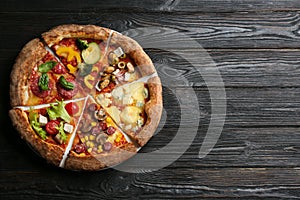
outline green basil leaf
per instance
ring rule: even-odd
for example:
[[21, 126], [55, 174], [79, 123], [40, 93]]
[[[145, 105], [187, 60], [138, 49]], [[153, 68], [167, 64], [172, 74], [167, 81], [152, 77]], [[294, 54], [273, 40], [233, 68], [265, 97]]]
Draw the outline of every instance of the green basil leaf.
[[52, 61], [48, 61], [38, 66], [38, 71], [42, 73], [46, 73], [52, 69], [57, 63], [58, 62]]
[[61, 76], [59, 79], [59, 83], [66, 89], [69, 90], [73, 90], [74, 88], [74, 84], [70, 82], [67, 81], [64, 77], [65, 76]]
[[44, 72], [40, 78], [39, 77], [38, 85], [40, 89], [44, 91], [49, 90], [49, 85], [48, 87], [49, 83], [49, 78], [47, 74], [45, 73]]
[[88, 48], [88, 44], [87, 41], [83, 40], [82, 40], [78, 38], [76, 41], [76, 43], [79, 49], [82, 50], [87, 49]]

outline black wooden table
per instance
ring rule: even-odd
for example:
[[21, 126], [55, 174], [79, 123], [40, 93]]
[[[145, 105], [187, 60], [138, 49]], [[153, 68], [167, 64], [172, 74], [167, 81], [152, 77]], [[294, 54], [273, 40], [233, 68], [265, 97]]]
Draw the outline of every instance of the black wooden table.
[[[9, 0], [1, 2], [0, 15], [1, 32], [0, 59], [0, 84], [1, 88], [0, 119], [1, 124], [0, 145], [1, 168], [0, 191], [0, 199], [120, 199], [148, 199], [231, 198], [300, 199], [300, 27], [300, 0], [193, 0], [115, 1], [95, 1], [68, 0], [51, 3], [44, 1], [23, 1]], [[160, 76], [165, 79], [163, 92], [165, 112], [159, 131], [147, 145], [142, 149], [141, 153], [157, 151], [172, 143], [176, 149], [167, 153], [170, 158], [181, 151], [183, 146], [189, 146], [179, 158], [166, 167], [152, 172], [130, 173], [113, 169], [96, 172], [78, 172], [68, 171], [50, 166], [33, 152], [12, 127], [8, 116], [9, 104], [9, 76], [14, 60], [23, 45], [51, 27], [65, 23], [94, 24], [110, 28], [131, 36], [140, 42], [157, 66]], [[209, 131], [209, 125], [216, 129], [221, 128], [223, 118], [225, 122], [217, 143], [207, 156], [199, 158], [199, 153]], [[216, 81], [215, 86], [212, 80], [217, 80], [216, 72], [219, 72], [223, 80], [226, 96], [216, 92], [223, 86]], [[189, 94], [184, 96], [186, 91], [193, 91], [191, 103], [183, 105], [178, 95], [189, 99]], [[184, 128], [186, 135], [185, 139], [174, 142], [180, 127]], [[225, 100], [226, 112], [215, 113], [215, 108], [223, 109]], [[190, 112], [187, 117], [182, 115], [196, 107], [200, 112]], [[146, 32], [152, 28], [156, 28], [159, 32]], [[202, 47], [192, 45], [187, 41], [192, 41]], [[205, 56], [198, 59], [197, 52]], [[165, 44], [165, 48], [160, 47], [161, 42]], [[154, 34], [159, 42], [152, 38]], [[196, 135], [190, 134], [196, 130]]]

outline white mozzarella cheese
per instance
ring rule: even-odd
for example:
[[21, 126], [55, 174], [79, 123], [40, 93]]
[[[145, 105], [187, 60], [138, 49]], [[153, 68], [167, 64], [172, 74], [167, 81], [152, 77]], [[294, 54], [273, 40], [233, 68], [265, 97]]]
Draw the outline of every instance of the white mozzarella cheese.
[[45, 126], [48, 122], [48, 119], [44, 116], [40, 114], [39, 117], [39, 122], [41, 126]]
[[73, 126], [67, 123], [65, 123], [64, 126], [64, 131], [66, 131], [68, 133], [72, 133], [73, 131]]
[[124, 53], [121, 47], [119, 47], [115, 50], [114, 51], [114, 52], [118, 58], [119, 57], [122, 56]]

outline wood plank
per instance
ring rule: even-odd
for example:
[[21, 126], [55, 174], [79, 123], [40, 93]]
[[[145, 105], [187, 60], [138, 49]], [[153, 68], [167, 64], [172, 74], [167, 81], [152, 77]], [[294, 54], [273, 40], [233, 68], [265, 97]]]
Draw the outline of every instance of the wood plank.
[[[204, 48], [264, 48], [299, 48], [299, 12], [279, 12], [249, 13], [217, 14], [180, 14], [174, 15], [166, 13], [159, 13], [153, 19], [153, 13], [145, 12], [138, 13], [132, 12], [119, 12], [113, 15], [108, 11], [99, 13], [74, 13], [70, 14], [64, 13], [42, 13], [38, 12], [22, 13], [1, 13], [0, 23], [3, 27], [1, 35], [6, 39], [2, 43], [4, 49], [14, 49], [19, 48], [31, 39], [38, 36], [43, 32], [54, 26], [67, 23], [94, 24], [111, 28], [120, 32], [132, 29], [130, 35], [146, 44], [151, 44], [157, 47], [163, 42], [168, 48], [175, 47], [184, 49], [191, 48], [190, 45], [182, 36], [183, 34], [188, 37], [193, 41], [199, 44]], [[150, 27], [155, 26], [161, 28], [166, 27], [172, 29], [168, 31], [159, 30], [156, 32], [149, 32], [149, 28], [142, 31], [135, 28]]]
[[217, 0], [213, 1], [209, 0], [199, 0], [195, 1], [191, 0], [186, 0], [182, 1], [178, 0], [174, 0], [172, 1], [166, 1], [165, 5], [160, 8], [161, 10], [172, 11], [200, 12], [213, 12], [211, 13], [220, 12], [247, 12], [256, 11], [254, 12], [261, 11], [285, 11], [298, 10], [300, 9], [300, 5], [299, 1], [295, 0], [269, 0], [271, 1], [263, 0], [233, 0], [229, 1], [225, 0]]
[[[225, 98], [227, 101], [226, 124], [232, 127], [261, 127], [265, 126], [269, 127], [292, 126], [300, 126], [299, 119], [300, 112], [299, 107], [300, 88], [274, 88], [226, 88], [226, 97], [219, 96], [216, 100], [221, 100]], [[211, 99], [209, 93], [206, 88], [194, 88], [197, 96], [198, 100], [202, 123], [205, 124], [207, 123], [211, 113]], [[180, 114], [180, 103], [176, 102], [176, 96], [170, 92], [164, 93], [165, 104], [165, 110]], [[180, 119], [180, 117], [174, 117], [173, 121], [168, 122], [170, 126], [181, 122], [175, 119]], [[184, 87], [180, 89], [176, 88], [177, 93], [181, 92], [185, 93], [186, 88]], [[217, 102], [215, 106], [223, 106]], [[189, 122], [182, 120], [188, 126]], [[212, 94], [217, 90], [211, 89]], [[191, 109], [188, 107], [184, 107], [182, 109]], [[219, 120], [217, 117], [215, 120]]]
[[226, 87], [299, 87], [299, 81], [300, 73], [299, 69], [300, 65], [299, 59], [300, 55], [300, 51], [296, 49], [294, 50], [274, 50], [270, 49], [258, 50], [247, 49], [235, 50], [230, 49], [224, 50], [208, 50], [204, 53], [200, 53], [201, 58], [194, 56], [196, 51], [192, 49], [187, 49], [183, 50], [179, 49], [168, 49], [168, 51], [156, 49], [145, 50], [150, 56], [159, 72], [159, 76], [167, 78], [177, 77], [183, 81], [179, 82], [178, 80], [173, 83], [177, 85], [199, 87], [207, 87], [203, 77], [214, 78], [216, 69], [220, 73], [225, 86]]
[[1, 11], [6, 12], [53, 12], [51, 11], [60, 12], [99, 12], [105, 10], [120, 10], [125, 11], [130, 10], [139, 11], [137, 10], [148, 11], [164, 11], [169, 12], [173, 11], [188, 12], [214, 12], [212, 13], [220, 12], [263, 11], [269, 10], [274, 11], [300, 10], [300, 6], [299, 1], [295, 0], [242, 0], [244, 1], [234, 0], [229, 1], [225, 0], [218, 0], [214, 1], [208, 0], [196, 0], [198, 1], [188, 0], [183, 1], [177, 0], [162, 0], [142, 1], [137, 0], [125, 1], [110, 0], [104, 3], [101, 1], [82, 1], [78, 0], [52, 1], [31, 1], [21, 2], [16, 0], [8, 1], [5, 0], [2, 4]]
[[113, 170], [91, 173], [83, 173], [63, 171], [64, 178], [61, 178], [61, 170], [21, 171], [16, 171], [1, 173], [1, 182], [0, 186], [1, 196], [6, 199], [13, 199], [17, 198], [28, 199], [39, 199], [45, 197], [50, 197], [54, 199], [70, 198], [75, 199], [135, 199], [141, 198], [150, 199], [172, 199], [203, 198], [217, 198], [224, 199], [242, 197], [246, 199], [251, 198], [256, 198], [273, 199], [277, 198], [298, 199], [299, 195], [299, 178], [300, 168], [294, 168], [289, 169], [281, 168], [215, 168], [211, 169], [201, 168], [175, 168], [170, 167], [151, 173], [129, 174]]

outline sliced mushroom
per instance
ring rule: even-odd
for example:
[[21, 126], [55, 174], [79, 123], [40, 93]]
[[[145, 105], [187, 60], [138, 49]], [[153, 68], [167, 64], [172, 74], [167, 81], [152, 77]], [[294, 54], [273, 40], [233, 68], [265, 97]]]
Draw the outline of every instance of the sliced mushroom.
[[97, 111], [95, 111], [94, 116], [97, 120], [105, 120], [106, 118], [106, 114], [104, 110], [105, 109], [101, 109]]
[[82, 132], [86, 133], [90, 131], [91, 131], [92, 127], [93, 126], [89, 123], [84, 123], [81, 129]]
[[102, 144], [101, 145], [105, 143], [108, 136], [105, 134], [100, 134], [96, 137], [96, 141], [98, 144]]
[[117, 64], [119, 62], [119, 58], [117, 56], [114, 52], [110, 52], [108, 55], [108, 59], [110, 64], [113, 65]]

